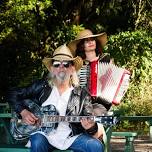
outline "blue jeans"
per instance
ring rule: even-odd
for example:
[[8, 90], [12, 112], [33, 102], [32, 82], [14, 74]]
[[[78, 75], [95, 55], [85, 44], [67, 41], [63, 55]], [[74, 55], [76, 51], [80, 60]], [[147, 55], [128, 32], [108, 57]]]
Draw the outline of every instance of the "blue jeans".
[[[90, 136], [83, 134], [79, 136], [73, 143], [69, 148], [69, 149], [74, 151], [75, 152], [104, 152], [104, 149], [102, 143], [98, 140], [94, 138], [93, 138]], [[49, 143], [47, 139], [41, 134], [37, 133], [33, 135], [30, 138], [31, 144], [31, 148], [30, 152], [51, 152], [55, 149], [57, 149], [50, 144]]]

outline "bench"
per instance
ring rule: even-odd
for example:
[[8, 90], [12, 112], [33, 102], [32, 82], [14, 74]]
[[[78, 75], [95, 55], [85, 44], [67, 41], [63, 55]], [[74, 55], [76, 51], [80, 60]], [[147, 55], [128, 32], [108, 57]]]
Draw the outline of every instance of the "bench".
[[[134, 139], [137, 135], [137, 132], [112, 132], [112, 136], [114, 136], [125, 137], [126, 141], [125, 146], [125, 152], [133, 152], [134, 150], [134, 144], [133, 146]], [[121, 121], [126, 121], [124, 120], [131, 121], [135, 121], [133, 122], [141, 121], [139, 122], [143, 121], [147, 121], [149, 124], [149, 128], [150, 126], [149, 132], [150, 140], [152, 140], [152, 122], [151, 124], [152, 120], [152, 116], [120, 116], [119, 119]]]
[[104, 146], [104, 151], [107, 152], [111, 152], [111, 148], [110, 143], [112, 132], [112, 126], [108, 126], [105, 130], [106, 131], [106, 135], [104, 139], [103, 137], [104, 144], [105, 148]]
[[3, 129], [6, 134], [7, 139], [6, 140], [6, 144], [10, 144], [14, 143], [14, 141], [11, 135], [9, 130], [10, 130], [9, 126], [11, 117], [12, 117], [12, 114], [11, 113], [7, 113], [3, 114], [5, 113], [0, 113], [0, 128], [4, 128]]
[[123, 120], [138, 122], [136, 121], [142, 122], [147, 121], [149, 124], [149, 135], [151, 142], [152, 140], [152, 116], [120, 116], [120, 121], [125, 121]]
[[135, 132], [112, 132], [112, 136], [125, 137], [126, 141], [125, 145], [124, 152], [134, 152], [135, 151], [134, 148], [134, 143], [133, 145], [134, 139], [137, 135], [137, 133]]

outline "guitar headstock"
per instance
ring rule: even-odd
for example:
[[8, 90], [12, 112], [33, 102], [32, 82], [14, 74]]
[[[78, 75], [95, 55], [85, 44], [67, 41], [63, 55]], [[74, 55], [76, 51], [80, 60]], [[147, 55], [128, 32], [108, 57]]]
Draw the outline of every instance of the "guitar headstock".
[[106, 125], [116, 125], [118, 122], [119, 121], [117, 117], [111, 116], [96, 116], [95, 118], [95, 122], [96, 122]]

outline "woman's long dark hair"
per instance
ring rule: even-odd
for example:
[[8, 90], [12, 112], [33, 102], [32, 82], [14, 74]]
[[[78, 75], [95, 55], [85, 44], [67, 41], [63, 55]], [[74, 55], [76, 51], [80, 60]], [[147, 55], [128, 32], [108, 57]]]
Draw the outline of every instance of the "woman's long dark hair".
[[[84, 60], [86, 59], [86, 57], [84, 49], [84, 43], [85, 39], [82, 39], [77, 45], [76, 54], [74, 55], [79, 56]], [[96, 56], [97, 56], [101, 54], [102, 54], [102, 48], [99, 41], [95, 39], [96, 43], [96, 50], [95, 48]]]

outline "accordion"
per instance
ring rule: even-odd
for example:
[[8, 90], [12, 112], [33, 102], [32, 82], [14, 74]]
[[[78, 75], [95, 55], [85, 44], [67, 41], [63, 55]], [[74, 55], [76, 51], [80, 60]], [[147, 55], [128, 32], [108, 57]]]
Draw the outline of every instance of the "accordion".
[[99, 61], [93, 61], [88, 64], [84, 65], [83, 66], [79, 72], [78, 74], [80, 86], [88, 88], [89, 91], [92, 97], [99, 97], [104, 100], [115, 105], [118, 105], [126, 92], [128, 88], [129, 84], [130, 76], [130, 72], [127, 70], [123, 68], [121, 68], [111, 63], [102, 63]]

